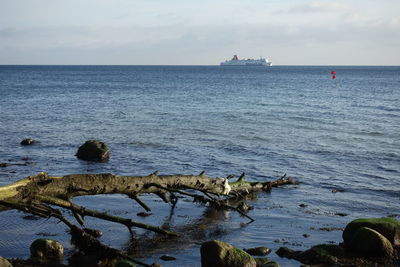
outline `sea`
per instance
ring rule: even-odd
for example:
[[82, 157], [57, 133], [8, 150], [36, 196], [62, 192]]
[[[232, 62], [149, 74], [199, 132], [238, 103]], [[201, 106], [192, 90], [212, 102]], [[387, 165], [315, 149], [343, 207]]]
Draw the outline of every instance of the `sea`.
[[[42, 172], [55, 176], [80, 173], [111, 173], [117, 175], [148, 175], [158, 170], [159, 175], [180, 174], [198, 174], [204, 170], [208, 176], [218, 178], [245, 173], [248, 181], [272, 181], [286, 174], [300, 183], [280, 187], [254, 195], [246, 201], [254, 208], [247, 213], [256, 221], [251, 222], [234, 211], [218, 211], [181, 196], [174, 208], [156, 196], [146, 195], [141, 198], [152, 208], [151, 216], [141, 217], [136, 214], [144, 211], [138, 204], [124, 195], [105, 195], [78, 197], [73, 202], [96, 210], [173, 230], [181, 234], [179, 239], [167, 240], [142, 229], [135, 229], [132, 236], [125, 226], [88, 217], [84, 219], [87, 227], [101, 230], [103, 234], [100, 240], [110, 246], [121, 249], [147, 263], [157, 262], [167, 266], [201, 266], [200, 245], [207, 240], [222, 240], [240, 248], [265, 246], [273, 250], [267, 257], [284, 266], [300, 266], [300, 262], [281, 258], [275, 252], [282, 245], [297, 250], [305, 250], [316, 244], [337, 244], [342, 242], [342, 231], [348, 222], [358, 218], [377, 217], [400, 218], [400, 66], [282, 66], [260, 67], [184, 66], [14, 66], [0, 65], [0, 163], [15, 164], [0, 168], [0, 186], [8, 185], [22, 178]], [[60, 241], [66, 248], [66, 263], [73, 250], [66, 227], [54, 219], [33, 217], [14, 210], [0, 212], [0, 256], [29, 258], [30, 243], [37, 238], [50, 238]], [[91, 138], [104, 142], [110, 147], [110, 161], [103, 163], [85, 162], [74, 157], [78, 147]], [[34, 146], [21, 146], [20, 142], [27, 137], [38, 141]], [[162, 254], [176, 257], [174, 261], [161, 261]], [[337, 78], [332, 80], [332, 70]]]

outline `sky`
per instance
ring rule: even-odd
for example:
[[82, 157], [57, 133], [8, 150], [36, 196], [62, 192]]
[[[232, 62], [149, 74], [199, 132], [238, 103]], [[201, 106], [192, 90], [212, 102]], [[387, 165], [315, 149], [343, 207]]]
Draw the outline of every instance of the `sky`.
[[94, 65], [99, 64], [110, 65], [216, 65], [236, 54], [241, 58], [254, 58], [265, 57], [277, 65], [400, 65], [400, 0], [310, 0], [143, 0], [0, 0], [0, 64], [53, 64]]

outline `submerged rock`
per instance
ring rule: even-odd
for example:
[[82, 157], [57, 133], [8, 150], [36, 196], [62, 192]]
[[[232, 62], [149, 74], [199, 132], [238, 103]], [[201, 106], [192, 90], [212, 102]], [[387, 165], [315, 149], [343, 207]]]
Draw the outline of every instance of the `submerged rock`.
[[64, 253], [64, 249], [62, 245], [57, 241], [50, 239], [37, 239], [30, 245], [31, 258], [38, 258], [46, 261], [49, 260], [57, 260], [62, 258]]
[[32, 145], [36, 143], [37, 141], [33, 139], [29, 138], [25, 139], [23, 139], [20, 144], [23, 145], [27, 146], [28, 145]]
[[254, 258], [244, 251], [224, 242], [216, 240], [208, 241], [202, 244], [201, 249], [201, 261], [202, 267], [213, 267], [217, 266], [222, 267], [256, 267], [256, 262]]
[[88, 161], [103, 162], [107, 161], [109, 158], [109, 150], [108, 146], [104, 143], [96, 140], [89, 140], [84, 143], [84, 144], [80, 146], [76, 154], [76, 156], [80, 159]]
[[172, 256], [168, 255], [162, 255], [160, 258], [161, 260], [166, 261], [171, 261], [176, 260], [176, 258]]

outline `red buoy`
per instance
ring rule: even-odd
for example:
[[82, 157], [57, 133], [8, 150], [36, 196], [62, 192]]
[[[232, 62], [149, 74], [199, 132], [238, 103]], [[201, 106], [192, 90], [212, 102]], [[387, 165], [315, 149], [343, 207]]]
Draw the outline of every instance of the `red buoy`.
[[333, 74], [332, 79], [336, 79], [336, 75], [334, 75]]
[[334, 75], [337, 73], [335, 71], [331, 71], [331, 74]]

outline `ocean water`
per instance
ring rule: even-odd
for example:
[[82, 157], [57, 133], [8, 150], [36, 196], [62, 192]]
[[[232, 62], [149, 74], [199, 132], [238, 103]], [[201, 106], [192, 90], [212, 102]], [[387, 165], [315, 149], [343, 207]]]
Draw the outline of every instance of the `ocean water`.
[[[118, 175], [146, 175], [158, 170], [160, 174], [196, 174], [204, 170], [212, 177], [224, 177], [230, 174], [238, 176], [244, 171], [248, 180], [263, 181], [277, 179], [286, 172], [301, 184], [272, 189], [272, 193], [261, 193], [248, 201], [255, 208], [249, 213], [256, 221], [246, 225], [247, 220], [232, 212], [216, 212], [182, 197], [174, 210], [154, 196], [145, 196], [144, 200], [153, 208], [153, 215], [145, 218], [135, 216], [142, 209], [124, 195], [80, 197], [74, 201], [88, 207], [160, 226], [166, 225], [184, 235], [177, 241], [162, 241], [139, 229], [136, 238], [131, 238], [127, 230], [122, 226], [87, 218], [88, 227], [101, 229], [104, 234], [101, 240], [107, 244], [128, 251], [148, 263], [156, 261], [166, 266], [200, 266], [200, 245], [204, 240], [221, 239], [241, 248], [267, 246], [275, 250], [282, 246], [303, 250], [317, 244], [342, 242], [341, 231], [354, 218], [391, 216], [400, 220], [400, 67], [320, 66], [229, 67], [209, 66], [0, 66], [0, 162], [13, 163], [30, 163], [25, 166], [15, 165], [0, 169], [0, 185], [6, 185], [25, 177], [43, 171], [53, 175], [62, 175], [74, 173], [112, 173]], [[29, 244], [35, 239], [44, 236], [60, 240], [70, 252], [69, 236], [62, 225], [51, 219], [27, 220], [22, 213], [14, 211], [0, 212], [0, 255], [7, 257], [29, 257]], [[88, 139], [98, 139], [108, 144], [111, 150], [110, 162], [105, 163], [90, 163], [79, 160], [74, 156], [78, 147]], [[268, 256], [284, 266], [300, 266], [298, 262], [280, 258], [273, 252]], [[19, 144], [23, 138], [32, 138], [39, 141], [35, 146], [24, 147]], [[162, 262], [158, 257], [165, 254], [177, 257], [175, 262]], [[336, 71], [337, 79], [331, 79], [331, 70]]]

